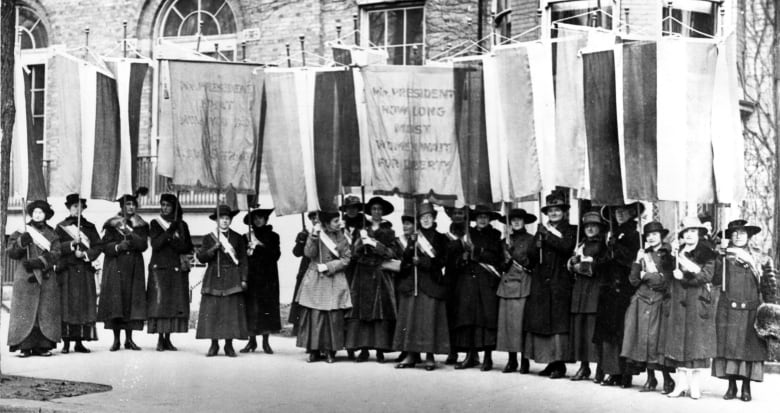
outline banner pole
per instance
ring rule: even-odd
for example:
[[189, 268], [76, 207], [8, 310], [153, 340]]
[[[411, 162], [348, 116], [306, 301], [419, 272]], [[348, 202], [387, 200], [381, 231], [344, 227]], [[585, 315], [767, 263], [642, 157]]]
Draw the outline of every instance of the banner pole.
[[[542, 211], [543, 205], [542, 192], [539, 192], [538, 195], [539, 210], [540, 216], [540, 221], [539, 225], [544, 226], [544, 220], [542, 216], [543, 215]], [[539, 264], [543, 264], [543, 244], [540, 238], [539, 245]]]
[[505, 239], [507, 247], [511, 247], [510, 232], [510, 218], [509, 216], [511, 203], [506, 203], [504, 204], [506, 216], [505, 217]]
[[[725, 250], [723, 255], [722, 270], [722, 292], [726, 293], [726, 262], [727, 264]], [[722, 230], [722, 240], [726, 239], [725, 231], [726, 229], [725, 225], [721, 224]], [[724, 218], [724, 222], [726, 221]]]
[[220, 257], [221, 247], [221, 238], [220, 240], [221, 235], [219, 225], [219, 218], [220, 220], [219, 211], [220, 188], [218, 187], [217, 191], [215, 212], [216, 216], [216, 227], [217, 243], [219, 247], [217, 250], [217, 278], [221, 278], [221, 261]]
[[[418, 226], [417, 217], [417, 209], [416, 200], [413, 196], [412, 200], [413, 202], [414, 226], [414, 230], [416, 235], [415, 239], [414, 252], [414, 258], [416, 259], [418, 258], [417, 245], [418, 241], [417, 237], [421, 236], [418, 231], [417, 224]], [[414, 296], [417, 297], [418, 293], [418, 269], [416, 263], [414, 266]]]

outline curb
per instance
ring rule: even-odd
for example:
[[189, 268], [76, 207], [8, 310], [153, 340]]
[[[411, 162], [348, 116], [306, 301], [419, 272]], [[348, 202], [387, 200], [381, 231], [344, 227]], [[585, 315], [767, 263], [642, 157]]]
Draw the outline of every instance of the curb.
[[60, 406], [55, 403], [20, 399], [0, 399], [0, 413], [13, 412], [48, 413], [74, 413], [78, 411]]

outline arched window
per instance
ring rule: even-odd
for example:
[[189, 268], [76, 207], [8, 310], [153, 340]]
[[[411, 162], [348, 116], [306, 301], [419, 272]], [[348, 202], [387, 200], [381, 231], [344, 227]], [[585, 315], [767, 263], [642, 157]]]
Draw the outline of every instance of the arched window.
[[662, 31], [663, 35], [669, 35], [676, 34], [684, 37], [701, 38], [711, 37], [715, 35], [717, 26], [717, 14], [720, 2], [716, 0], [677, 0], [670, 1], [663, 7], [662, 14]]
[[613, 28], [612, 21], [616, 10], [619, 10], [617, 0], [548, 0], [542, 2], [543, 9], [547, 13], [550, 24], [561, 23], [574, 25], [598, 27], [609, 30]]
[[166, 40], [174, 42], [182, 46], [194, 49], [202, 53], [216, 57], [217, 47], [222, 59], [235, 60], [237, 40], [237, 28], [235, 14], [229, 3], [224, 0], [172, 0], [164, 12], [160, 28], [160, 36]]
[[20, 48], [24, 50], [46, 48], [49, 44], [48, 36], [46, 28], [41, 19], [32, 8], [21, 6], [17, 8], [17, 28], [20, 38]]

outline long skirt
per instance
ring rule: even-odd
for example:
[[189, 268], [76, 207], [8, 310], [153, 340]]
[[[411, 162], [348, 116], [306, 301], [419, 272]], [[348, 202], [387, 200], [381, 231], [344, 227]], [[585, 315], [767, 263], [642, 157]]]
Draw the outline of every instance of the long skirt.
[[337, 351], [344, 348], [344, 333], [345, 329], [344, 324], [345, 310], [340, 309], [325, 311], [313, 309], [303, 306], [299, 306], [299, 318], [298, 331], [296, 343], [297, 347], [305, 348], [307, 352], [318, 351]]
[[240, 294], [234, 294], [226, 296], [218, 296], [203, 294], [201, 297], [200, 309], [196, 333], [196, 339], [248, 339], [248, 331], [243, 296]]
[[188, 332], [189, 326], [189, 317], [183, 317], [175, 318], [149, 318], [147, 321], [147, 332], [150, 334], [184, 333]]
[[13, 352], [19, 350], [34, 350], [47, 351], [56, 348], [56, 343], [46, 338], [42, 333], [39, 327], [35, 325], [29, 335], [19, 345], [10, 347], [10, 351]]
[[568, 361], [570, 356], [569, 343], [569, 334], [540, 335], [532, 333], [527, 333], [525, 338], [524, 349], [524, 356], [533, 360], [538, 363], [550, 363], [558, 361]]
[[496, 350], [510, 352], [523, 352], [524, 338], [523, 323], [526, 298], [499, 298], [498, 326], [497, 333]]
[[570, 341], [570, 348], [572, 352], [571, 360], [582, 362], [589, 362], [596, 361], [598, 357], [597, 345], [593, 343], [593, 337], [595, 329], [596, 319], [596, 313], [590, 313], [586, 314], [580, 313], [571, 314]]
[[455, 330], [454, 338], [455, 342], [450, 344], [460, 351], [489, 351], [495, 349], [497, 340], [497, 330], [476, 326], [465, 326], [460, 327]]
[[399, 299], [397, 324], [393, 340], [393, 349], [410, 352], [448, 354], [450, 350], [450, 341], [446, 306], [445, 301], [432, 298], [421, 292], [417, 297], [412, 295], [400, 294]]
[[79, 341], [93, 341], [98, 339], [96, 329], [95, 323], [79, 324], [70, 324], [62, 322], [62, 340]]
[[126, 320], [119, 318], [115, 319], [104, 321], [104, 329], [115, 330], [143, 330], [144, 320]]
[[346, 319], [346, 334], [345, 347], [350, 350], [359, 349], [374, 349], [382, 351], [392, 351], [393, 345], [393, 337], [396, 321], [394, 320], [379, 320], [365, 321], [357, 319]]
[[711, 367], [711, 363], [710, 359], [698, 359], [686, 361], [683, 362], [668, 358], [663, 358], [663, 364], [664, 368], [690, 368], [703, 369]]
[[625, 359], [621, 360], [620, 354], [622, 345], [612, 343], [605, 341], [595, 344], [597, 350], [598, 356], [596, 360], [599, 366], [604, 372], [605, 374], [616, 375], [627, 373]]
[[635, 296], [632, 301], [626, 313], [624, 335], [622, 346], [621, 357], [626, 358], [629, 363], [640, 368], [659, 368], [663, 362], [663, 346], [661, 330], [661, 322], [663, 306], [663, 302], [647, 303]]
[[719, 378], [727, 379], [731, 376], [736, 376], [736, 378], [742, 380], [746, 379], [759, 382], [763, 381], [764, 367], [764, 362], [760, 361], [754, 361], [734, 360], [722, 358], [714, 358], [712, 365], [712, 375]]

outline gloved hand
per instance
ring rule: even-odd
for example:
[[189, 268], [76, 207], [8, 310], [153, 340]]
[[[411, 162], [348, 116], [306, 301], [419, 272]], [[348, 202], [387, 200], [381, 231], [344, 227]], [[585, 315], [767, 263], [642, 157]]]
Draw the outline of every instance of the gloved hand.
[[116, 250], [119, 252], [129, 251], [131, 245], [130, 242], [131, 241], [125, 240], [116, 245]]
[[22, 234], [20, 238], [20, 242], [23, 247], [25, 247], [33, 243], [33, 239], [29, 233], [26, 232]]
[[221, 246], [219, 243], [216, 243], [210, 247], [207, 251], [209, 253], [215, 253], [219, 250]]
[[308, 231], [304, 230], [305, 231], [302, 231], [297, 234], [295, 242], [298, 243], [305, 243], [307, 239], [309, 234]]
[[25, 259], [21, 262], [26, 271], [30, 272], [36, 269], [43, 269], [44, 265], [42, 261], [35, 259], [29, 260]]

